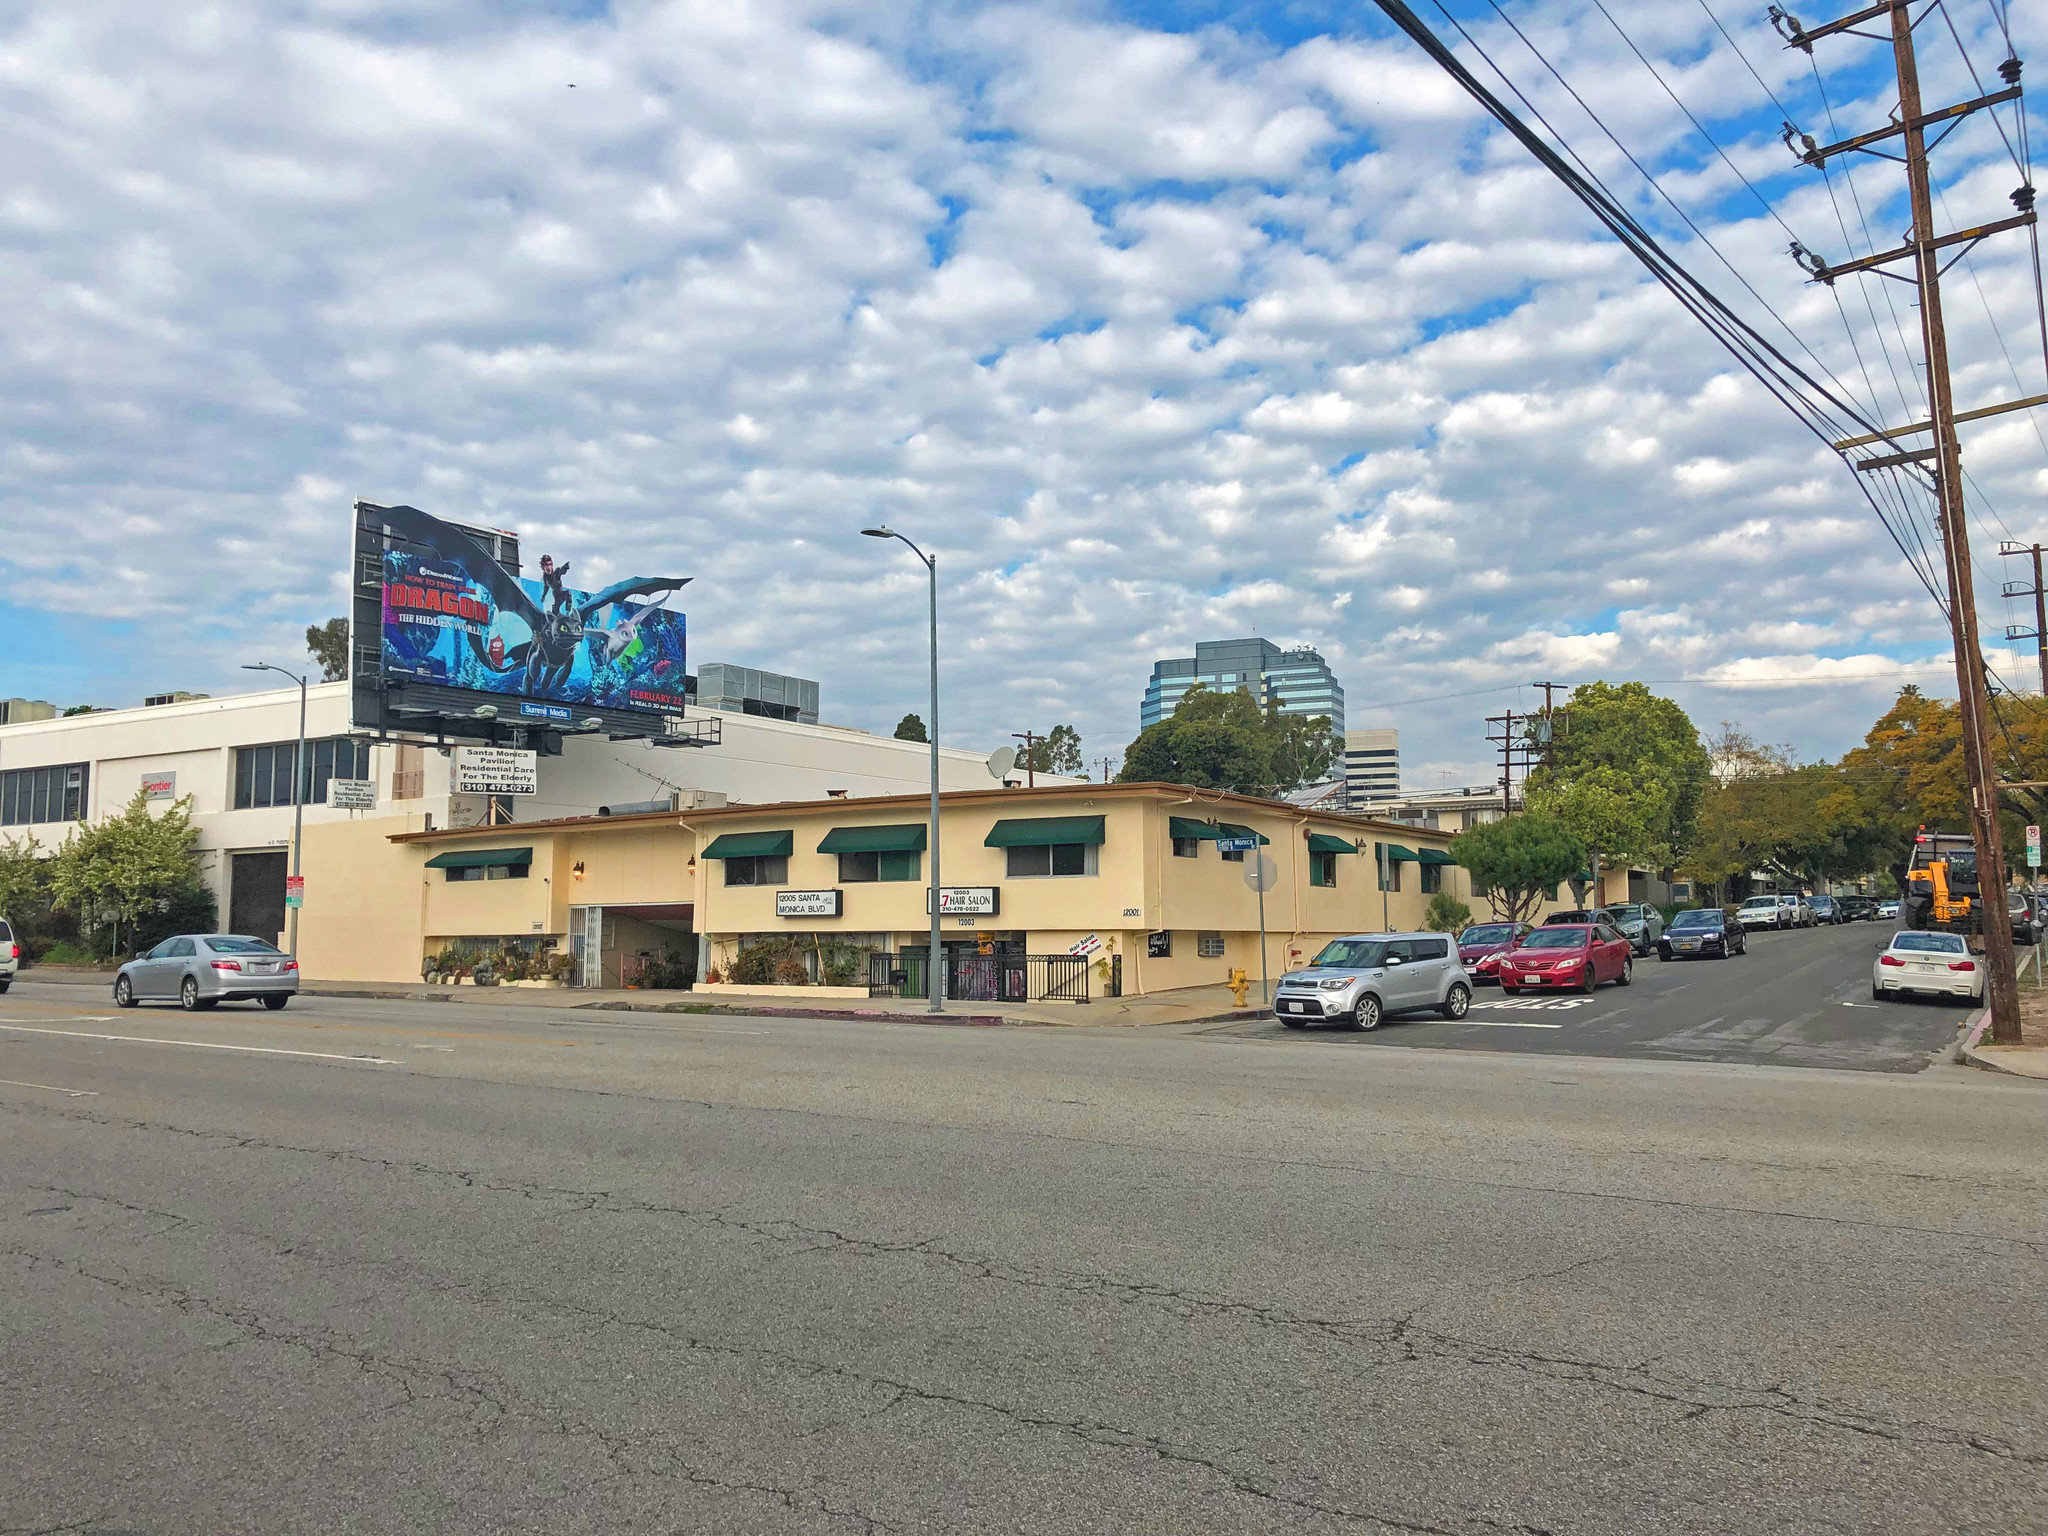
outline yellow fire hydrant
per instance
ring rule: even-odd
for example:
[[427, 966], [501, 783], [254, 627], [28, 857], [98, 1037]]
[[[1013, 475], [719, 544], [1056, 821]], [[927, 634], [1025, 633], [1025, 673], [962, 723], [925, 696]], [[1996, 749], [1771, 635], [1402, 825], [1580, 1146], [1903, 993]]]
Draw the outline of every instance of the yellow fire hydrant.
[[1226, 985], [1233, 994], [1235, 1006], [1242, 1008], [1246, 1005], [1249, 983], [1247, 972], [1242, 968], [1234, 968], [1229, 971]]

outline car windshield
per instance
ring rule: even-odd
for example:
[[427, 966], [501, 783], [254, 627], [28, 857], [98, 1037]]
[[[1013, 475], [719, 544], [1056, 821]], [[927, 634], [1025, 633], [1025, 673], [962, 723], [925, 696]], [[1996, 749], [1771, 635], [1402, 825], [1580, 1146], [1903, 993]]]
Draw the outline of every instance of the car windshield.
[[1583, 928], [1571, 927], [1550, 927], [1533, 932], [1523, 942], [1523, 949], [1571, 949], [1585, 947], [1589, 940], [1589, 931]]
[[1515, 924], [1489, 924], [1468, 927], [1460, 937], [1460, 943], [1465, 946], [1502, 943], [1512, 939], [1516, 931]]
[[213, 952], [226, 954], [281, 954], [274, 945], [258, 939], [238, 937], [210, 937], [205, 942]]
[[1720, 926], [1722, 919], [1722, 913], [1712, 910], [1694, 910], [1678, 913], [1670, 926], [1675, 930], [1689, 928], [1712, 928]]
[[1960, 935], [1925, 932], [1905, 932], [1895, 935], [1890, 947], [1896, 951], [1950, 954], [1961, 954], [1966, 952], [1965, 942]]
[[1643, 909], [1638, 904], [1622, 904], [1610, 907], [1607, 911], [1611, 919], [1631, 919], [1641, 915]]
[[1315, 958], [1313, 965], [1346, 968], [1369, 968], [1381, 965], [1387, 948], [1387, 941], [1374, 939], [1341, 939], [1329, 943]]
[[1777, 897], [1752, 897], [1743, 903], [1744, 909], [1760, 909], [1774, 907], [1777, 903]]

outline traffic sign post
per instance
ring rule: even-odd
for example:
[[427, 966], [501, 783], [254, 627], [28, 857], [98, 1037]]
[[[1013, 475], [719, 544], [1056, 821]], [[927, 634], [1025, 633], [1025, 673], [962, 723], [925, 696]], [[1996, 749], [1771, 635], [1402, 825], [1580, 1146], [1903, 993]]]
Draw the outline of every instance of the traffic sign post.
[[305, 883], [304, 878], [298, 875], [288, 875], [286, 881], [286, 890], [285, 903], [287, 908], [302, 908]]
[[1243, 877], [1246, 885], [1258, 893], [1261, 966], [1262, 1004], [1270, 1005], [1271, 993], [1266, 949], [1267, 945], [1264, 894], [1278, 882], [1277, 864], [1268, 856], [1255, 851], [1257, 843], [1242, 839], [1231, 839], [1230, 843], [1247, 843], [1245, 851], [1249, 853]]
[[[2025, 829], [2026, 855], [2030, 876], [2028, 898], [2030, 906], [2036, 905], [2035, 891], [2040, 883], [2042, 862], [2041, 829], [2039, 825], [2028, 825]], [[2040, 936], [2043, 930], [2036, 923], [2035, 966], [2037, 988], [2048, 984], [2048, 977], [2044, 977], [2042, 968], [2044, 963], [2043, 945]]]

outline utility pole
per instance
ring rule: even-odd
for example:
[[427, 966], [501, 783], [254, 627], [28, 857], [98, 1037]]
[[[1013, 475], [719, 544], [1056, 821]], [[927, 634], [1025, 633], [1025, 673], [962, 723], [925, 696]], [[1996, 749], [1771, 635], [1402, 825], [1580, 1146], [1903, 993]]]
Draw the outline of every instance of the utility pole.
[[1928, 114], [1922, 104], [1909, 0], [1881, 0], [1811, 31], [1773, 5], [1772, 18], [1789, 44], [1811, 55], [1813, 42], [1832, 35], [1879, 36], [1856, 28], [1887, 13], [1898, 89], [1898, 118], [1891, 126], [1823, 147], [1812, 145], [1798, 158], [1818, 168], [1831, 156], [1865, 149], [1873, 142], [1902, 136], [1912, 219], [1910, 241], [1903, 248], [1831, 267], [1816, 262], [1813, 277], [1832, 286], [1837, 277], [1911, 258], [1920, 301], [1929, 403], [1929, 422], [1898, 429], [1898, 435], [1931, 431], [1934, 447], [1864, 460], [1858, 470], [1931, 463], [1947, 579], [1948, 603], [1957, 673], [1963, 749], [1979, 878], [1978, 909], [1986, 962], [1992, 1038], [2000, 1044], [2021, 1043], [2014, 951], [2006, 906], [2007, 877], [1998, 817], [1998, 778], [1990, 740], [1990, 704], [1980, 643], [1960, 459], [1939, 282], [1941, 249], [1971, 244], [1999, 230], [2034, 224], [2034, 188], [2025, 185], [2012, 198], [2020, 216], [1941, 237], [1935, 232], [1925, 130], [2020, 95], [2018, 60], [2001, 69], [2009, 90]]
[[1512, 814], [1514, 807], [1513, 793], [1515, 768], [1521, 768], [1525, 776], [1534, 751], [1529, 738], [1528, 729], [1532, 717], [1510, 711], [1500, 716], [1487, 717], [1486, 723], [1490, 728], [1487, 738], [1489, 742], [1498, 746], [1501, 754], [1501, 786], [1503, 794], [1503, 815]]
[[2023, 626], [2008, 625], [2005, 632], [2008, 640], [2033, 639], [2036, 643], [2044, 698], [2048, 698], [2048, 589], [2044, 589], [2042, 556], [2044, 547], [2038, 543], [2030, 546], [2004, 540], [2000, 547], [2000, 556], [2032, 555], [2033, 579], [2031, 586], [2012, 581], [2004, 582], [2003, 596], [2031, 596], [2035, 607], [2035, 626], [2030, 631]]
[[1111, 782], [1111, 767], [1114, 760], [1113, 756], [1106, 755], [1097, 760], [1100, 764], [1102, 776], [1101, 782], [1106, 784]]
[[1035, 775], [1034, 748], [1036, 744], [1046, 739], [1028, 731], [1020, 733], [1011, 733], [1014, 739], [1025, 741], [1024, 761], [1027, 771], [1027, 788], [1035, 788]]

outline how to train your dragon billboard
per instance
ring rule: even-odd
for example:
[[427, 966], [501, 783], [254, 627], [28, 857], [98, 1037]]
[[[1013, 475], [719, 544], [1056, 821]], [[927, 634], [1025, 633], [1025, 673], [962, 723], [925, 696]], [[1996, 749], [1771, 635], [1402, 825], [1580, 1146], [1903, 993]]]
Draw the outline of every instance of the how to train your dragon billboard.
[[569, 585], [573, 562], [542, 555], [537, 579], [522, 575], [516, 535], [454, 524], [410, 507], [356, 503], [352, 691], [356, 725], [384, 730], [402, 729], [503, 739], [508, 729], [586, 728], [593, 718], [616, 733], [664, 735], [683, 714], [686, 688], [686, 616], [660, 605], [691, 578], [634, 576], [593, 591]]

